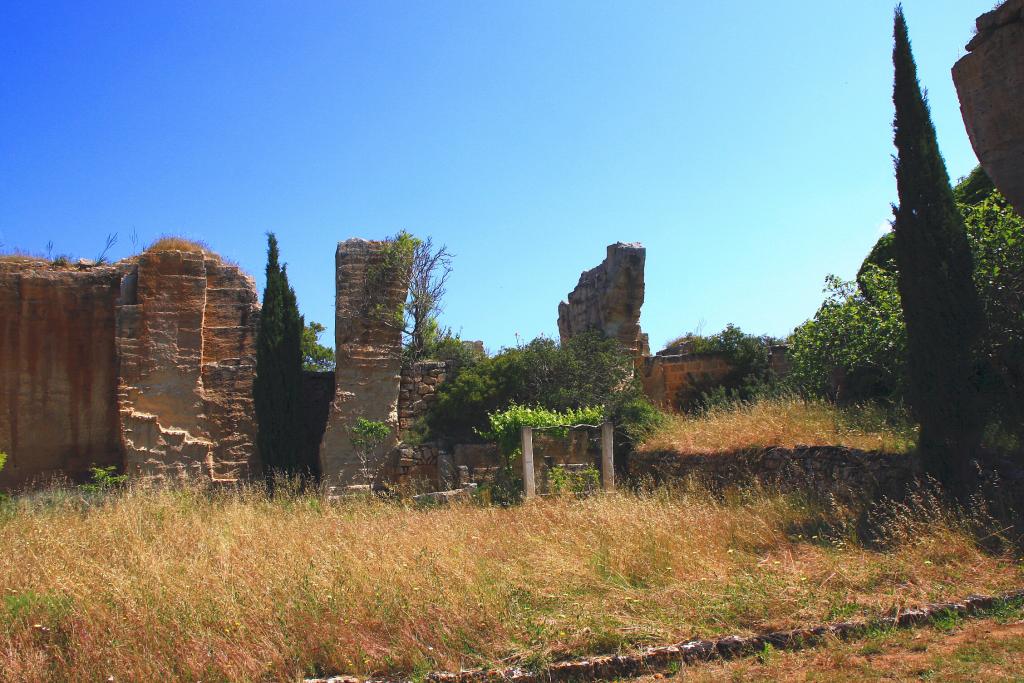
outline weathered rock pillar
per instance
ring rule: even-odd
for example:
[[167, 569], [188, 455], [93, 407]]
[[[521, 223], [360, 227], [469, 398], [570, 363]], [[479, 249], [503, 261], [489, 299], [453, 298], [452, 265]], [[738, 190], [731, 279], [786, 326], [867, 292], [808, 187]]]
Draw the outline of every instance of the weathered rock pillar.
[[618, 339], [636, 359], [650, 354], [646, 335], [641, 331], [639, 321], [645, 293], [644, 274], [646, 251], [639, 243], [615, 243], [607, 247], [606, 259], [598, 266], [582, 274], [576, 287], [558, 307], [558, 330], [563, 343], [574, 336], [592, 330], [601, 331], [605, 336]]
[[977, 21], [978, 34], [967, 44], [968, 54], [956, 63], [952, 71], [966, 128], [976, 155], [992, 181], [1020, 213], [1024, 214], [1024, 103], [1024, 0], [1008, 0], [998, 8], [979, 17]]
[[[409, 285], [410, 262], [402, 257], [398, 243], [351, 239], [338, 244], [336, 255], [336, 319], [335, 323], [336, 373], [335, 391], [320, 452], [321, 473], [330, 484], [369, 484], [364, 479], [380, 480], [397, 443], [398, 419], [397, 408], [401, 377], [401, 316]], [[351, 444], [351, 428], [359, 417], [387, 423], [392, 429], [392, 438], [374, 453], [369, 462], [362, 463]]]

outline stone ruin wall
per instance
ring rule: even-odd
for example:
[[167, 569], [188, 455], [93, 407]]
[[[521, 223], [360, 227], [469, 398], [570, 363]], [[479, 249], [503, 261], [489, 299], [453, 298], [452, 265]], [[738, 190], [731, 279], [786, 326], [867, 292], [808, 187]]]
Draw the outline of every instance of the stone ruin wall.
[[[335, 390], [320, 451], [320, 472], [327, 481], [334, 484], [364, 483], [363, 478], [382, 479], [394, 459], [393, 452], [398, 442], [398, 403], [401, 381], [402, 350], [401, 329], [388, 321], [386, 312], [400, 309], [407, 296], [410, 272], [396, 273], [387, 282], [374, 284], [373, 270], [387, 266], [387, 242], [351, 239], [337, 244], [336, 260]], [[350, 443], [350, 430], [359, 417], [388, 424], [394, 436], [377, 453], [371, 462], [361, 463]]]
[[0, 472], [0, 489], [12, 489], [34, 481], [43, 482], [64, 475], [77, 479], [86, 477], [90, 465], [121, 465], [121, 439], [117, 406], [118, 362], [115, 347], [115, 319], [122, 275], [117, 267], [104, 267], [82, 272], [53, 270], [39, 261], [23, 262], [0, 262], [0, 450], [8, 454], [7, 464]]
[[203, 475], [216, 481], [248, 478], [258, 466], [255, 457], [255, 429], [251, 392], [255, 361], [255, 335], [259, 309], [254, 282], [237, 267], [200, 252], [149, 252], [113, 265], [67, 269], [55, 268], [45, 261], [28, 259], [0, 262], [0, 309], [3, 337], [0, 356], [0, 449], [10, 454], [8, 465], [0, 473], [0, 487], [11, 489], [63, 476], [76, 480], [86, 479], [90, 465], [123, 467], [131, 476]]
[[998, 8], [979, 17], [977, 21], [977, 34], [966, 46], [968, 53], [955, 64], [952, 73], [967, 131], [975, 152], [983, 167], [994, 183], [1020, 213], [1024, 214], [1024, 96], [1024, 0], [1009, 0]]
[[644, 271], [647, 250], [638, 243], [616, 243], [607, 247], [605, 260], [598, 266], [582, 274], [576, 287], [558, 307], [558, 326], [560, 338], [563, 343], [574, 336], [593, 330], [601, 331], [605, 336], [618, 339], [626, 350], [637, 359], [650, 354], [647, 336], [640, 328], [639, 320], [645, 292]]

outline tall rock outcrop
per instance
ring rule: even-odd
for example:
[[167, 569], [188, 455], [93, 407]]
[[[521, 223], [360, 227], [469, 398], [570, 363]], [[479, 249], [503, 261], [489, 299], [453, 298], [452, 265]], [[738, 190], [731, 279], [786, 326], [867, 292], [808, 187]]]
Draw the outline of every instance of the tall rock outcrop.
[[953, 66], [953, 78], [960, 100], [962, 113], [973, 148], [987, 174], [1019, 212], [1024, 213], [1024, 102], [1024, 0], [1008, 0], [998, 8], [979, 17], [977, 21], [977, 34], [967, 45], [968, 53]]
[[199, 475], [218, 480], [246, 479], [258, 465], [255, 458], [255, 424], [252, 406], [252, 385], [255, 368], [255, 340], [258, 306], [253, 278], [215, 256], [197, 251], [160, 251], [141, 254], [134, 270], [125, 277], [118, 313], [118, 346], [121, 363], [120, 411], [123, 425], [126, 469], [129, 473], [162, 477]]
[[[351, 239], [338, 244], [336, 255], [336, 307], [335, 338], [336, 360], [335, 391], [320, 451], [321, 474], [333, 484], [369, 483], [367, 479], [378, 480], [385, 474], [397, 443], [398, 417], [397, 411], [401, 377], [401, 313], [408, 291], [410, 273], [408, 261], [396, 256], [396, 243]], [[351, 429], [359, 417], [384, 422], [391, 427], [392, 437], [366, 462], [361, 461], [351, 443]]]
[[205, 251], [154, 250], [110, 266], [62, 268], [43, 260], [7, 259], [0, 263], [0, 449], [10, 454], [8, 466], [0, 471], [0, 488], [15, 488], [63, 475], [76, 479], [87, 478], [90, 465], [123, 467], [130, 476], [164, 476], [191, 474], [222, 481], [246, 478], [257, 467], [251, 391], [255, 365], [254, 343], [259, 308], [253, 279]]
[[618, 339], [635, 359], [649, 354], [647, 335], [641, 331], [639, 320], [645, 292], [644, 273], [646, 249], [638, 243], [616, 243], [608, 246], [605, 260], [598, 266], [582, 274], [576, 287], [558, 307], [558, 330], [563, 343], [574, 336], [590, 330], [600, 330], [605, 336]]
[[121, 465], [120, 431], [117, 407], [118, 367], [115, 345], [115, 321], [122, 271], [116, 267], [99, 267], [84, 271], [55, 268], [47, 261], [31, 259], [0, 260], [0, 451], [8, 453], [7, 465], [0, 471], [0, 489], [9, 489], [65, 476], [75, 479], [86, 479], [89, 466]]

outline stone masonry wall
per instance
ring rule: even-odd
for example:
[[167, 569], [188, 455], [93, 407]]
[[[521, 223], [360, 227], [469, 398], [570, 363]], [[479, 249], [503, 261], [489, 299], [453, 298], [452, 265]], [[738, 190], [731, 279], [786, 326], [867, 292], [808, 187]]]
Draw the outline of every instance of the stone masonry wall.
[[1024, 114], [1024, 42], [1024, 0], [1009, 0], [998, 8], [979, 17], [977, 21], [977, 34], [966, 46], [968, 53], [955, 64], [952, 73], [960, 101], [962, 114], [973, 148], [983, 167], [994, 183], [1020, 213], [1024, 213]]
[[640, 328], [639, 320], [644, 297], [644, 270], [646, 255], [646, 249], [638, 244], [616, 243], [607, 247], [605, 260], [598, 266], [582, 274], [576, 287], [558, 307], [558, 330], [563, 343], [574, 336], [592, 330], [601, 331], [608, 337], [617, 339], [636, 358], [650, 354], [647, 337]]
[[0, 472], [0, 489], [13, 489], [63, 476], [78, 480], [87, 479], [89, 466], [121, 465], [120, 436], [117, 408], [117, 360], [115, 348], [115, 308], [120, 289], [121, 273], [117, 267], [101, 267], [84, 271], [53, 268], [47, 261], [28, 260], [0, 262], [0, 450], [8, 454], [7, 464]]
[[[387, 265], [388, 243], [351, 239], [339, 244], [336, 253], [336, 387], [320, 452], [321, 473], [328, 482], [336, 484], [360, 483], [365, 470], [375, 479], [380, 479], [393, 459], [393, 451], [397, 441], [401, 362], [401, 329], [389, 320], [388, 312], [398, 310], [405, 300], [408, 289], [409, 272], [395, 273], [385, 283], [372, 276]], [[394, 436], [364, 468], [351, 445], [350, 430], [359, 417], [385, 422], [391, 426]]]
[[436, 398], [436, 390], [446, 379], [449, 373], [449, 363], [445, 361], [420, 361], [402, 369], [398, 405], [399, 429], [403, 433], [410, 429], [417, 420], [425, 415]]
[[869, 452], [834, 446], [799, 446], [795, 448], [767, 448], [735, 453], [700, 455], [682, 455], [672, 452], [633, 453], [629, 456], [627, 468], [630, 475], [639, 478], [651, 477], [657, 484], [694, 477], [714, 488], [745, 485], [755, 481], [771, 486], [800, 488], [836, 494], [848, 500], [869, 499], [882, 495], [898, 497], [922, 471], [919, 460], [912, 455]]

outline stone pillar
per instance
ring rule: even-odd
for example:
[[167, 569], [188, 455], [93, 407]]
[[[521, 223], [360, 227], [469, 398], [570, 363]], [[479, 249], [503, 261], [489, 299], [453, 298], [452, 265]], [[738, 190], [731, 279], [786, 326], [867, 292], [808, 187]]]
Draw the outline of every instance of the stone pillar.
[[401, 311], [407, 295], [410, 275], [408, 259], [396, 258], [396, 243], [351, 239], [338, 244], [336, 255], [336, 319], [335, 324], [336, 372], [335, 391], [323, 440], [320, 447], [320, 464], [323, 477], [331, 484], [362, 484], [364, 468], [351, 444], [350, 431], [358, 418], [386, 422], [392, 429], [392, 437], [373, 456], [365, 468], [375, 480], [381, 478], [397, 443], [398, 419], [397, 409], [401, 377]]
[[558, 307], [558, 326], [560, 338], [563, 343], [574, 336], [592, 330], [600, 331], [607, 337], [618, 339], [626, 350], [636, 359], [650, 354], [647, 337], [640, 328], [639, 321], [645, 293], [644, 273], [646, 250], [642, 245], [634, 243], [617, 243], [608, 246], [605, 260], [598, 266], [582, 274], [576, 287]]

